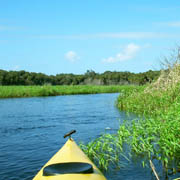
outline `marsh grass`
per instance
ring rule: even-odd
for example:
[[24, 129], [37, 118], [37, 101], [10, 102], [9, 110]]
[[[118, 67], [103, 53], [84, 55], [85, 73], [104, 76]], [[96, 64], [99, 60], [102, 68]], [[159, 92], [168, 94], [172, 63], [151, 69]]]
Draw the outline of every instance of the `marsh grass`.
[[120, 92], [129, 91], [134, 88], [138, 88], [138, 86], [101, 86], [87, 85], [67, 86], [54, 86], [47, 85], [43, 86], [0, 86], [0, 98], [4, 98], [21, 97], [26, 97], [45, 96], [49, 96], [66, 95], [83, 94], [87, 94], [106, 93], [113, 93]]
[[[155, 162], [161, 164], [162, 170], [159, 174], [167, 179], [169, 175], [175, 174], [180, 168], [180, 62], [179, 64], [180, 57], [179, 50], [174, 62], [174, 63], [169, 65], [168, 69], [162, 71], [161, 75], [157, 81], [150, 84], [148, 86], [137, 89], [131, 89], [128, 91], [120, 94], [117, 101], [117, 106], [120, 110], [124, 110], [128, 112], [133, 112], [142, 117], [137, 120], [133, 120], [132, 122], [126, 122], [122, 125], [120, 127], [117, 133], [112, 136], [111, 145], [113, 142], [113, 147], [122, 154], [126, 152], [126, 150], [123, 146], [123, 144], [128, 144], [131, 159], [138, 157], [141, 161], [143, 166], [150, 166], [149, 162]], [[108, 147], [106, 151], [97, 151], [97, 153], [101, 153], [105, 156], [116, 156], [116, 150], [108, 150]], [[99, 143], [97, 139], [91, 148], [91, 152], [96, 151], [96, 144]], [[108, 169], [107, 164], [110, 166], [109, 162], [105, 162], [105, 169]], [[115, 162], [120, 163], [117, 159], [115, 159]], [[101, 141], [103, 143], [103, 135]], [[116, 138], [119, 137], [119, 140]]]
[[110, 165], [115, 169], [120, 168], [125, 166], [125, 162], [119, 160], [126, 159], [124, 160], [129, 160], [128, 157], [123, 151], [124, 140], [130, 135], [125, 126], [121, 126], [117, 133], [118, 134], [105, 134], [94, 140], [85, 145], [82, 142], [80, 145], [81, 149], [85, 152], [92, 161], [96, 163], [101, 170], [107, 170]]

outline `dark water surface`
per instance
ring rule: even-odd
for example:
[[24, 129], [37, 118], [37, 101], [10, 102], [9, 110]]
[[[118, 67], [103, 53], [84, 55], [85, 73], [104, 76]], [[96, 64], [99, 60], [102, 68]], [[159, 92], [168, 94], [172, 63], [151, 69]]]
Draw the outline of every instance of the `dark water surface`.
[[[115, 132], [118, 128], [120, 122], [124, 119], [129, 119], [134, 117], [127, 117], [124, 112], [119, 112], [114, 105], [116, 99], [119, 94], [98, 94], [94, 95], [83, 95], [63, 96], [49, 97], [25, 98], [3, 99], [0, 100], [0, 180], [31, 180], [42, 166], [55, 154], [65, 142], [63, 135], [73, 129], [78, 131], [73, 136], [77, 143], [81, 141], [87, 142], [96, 138], [105, 132]], [[147, 169], [142, 169], [141, 166], [129, 164], [126, 168], [114, 172], [106, 173], [106, 177], [110, 180], [117, 180], [121, 179], [126, 180], [136, 179], [140, 180], [153, 178]], [[106, 131], [107, 127], [111, 129]]]

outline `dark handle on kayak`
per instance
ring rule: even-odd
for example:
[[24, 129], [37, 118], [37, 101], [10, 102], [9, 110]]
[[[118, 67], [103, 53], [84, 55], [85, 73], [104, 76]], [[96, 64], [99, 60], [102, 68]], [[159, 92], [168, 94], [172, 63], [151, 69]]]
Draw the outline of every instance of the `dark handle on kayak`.
[[65, 138], [69, 136], [70, 139], [71, 137], [71, 135], [77, 131], [75, 130], [73, 130], [63, 136]]

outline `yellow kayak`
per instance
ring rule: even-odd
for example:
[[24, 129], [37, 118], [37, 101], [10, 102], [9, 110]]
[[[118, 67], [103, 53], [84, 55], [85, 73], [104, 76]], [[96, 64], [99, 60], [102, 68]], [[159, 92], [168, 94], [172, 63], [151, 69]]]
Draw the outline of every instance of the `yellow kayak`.
[[62, 148], [51, 158], [37, 174], [34, 178], [33, 180], [106, 180], [106, 179], [100, 171], [84, 153], [78, 146], [72, 138], [69, 138]]

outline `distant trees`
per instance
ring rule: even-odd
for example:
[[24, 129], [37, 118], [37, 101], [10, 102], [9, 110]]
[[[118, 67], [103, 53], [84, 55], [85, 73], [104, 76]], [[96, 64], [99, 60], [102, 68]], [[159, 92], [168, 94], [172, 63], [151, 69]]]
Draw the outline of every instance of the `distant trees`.
[[150, 83], [159, 77], [160, 73], [160, 71], [152, 71], [152, 70], [142, 73], [137, 73], [137, 74], [129, 72], [115, 72], [107, 71], [101, 74], [95, 72], [95, 71], [91, 70], [87, 70], [87, 71], [84, 75], [64, 74], [51, 75], [49, 76], [45, 74], [41, 73], [28, 72], [21, 70], [23, 71], [10, 71], [0, 70], [0, 85], [43, 85], [47, 84], [54, 85], [81, 85], [85, 84], [100, 85], [124, 85], [126, 84], [143, 85], [147, 83]]

